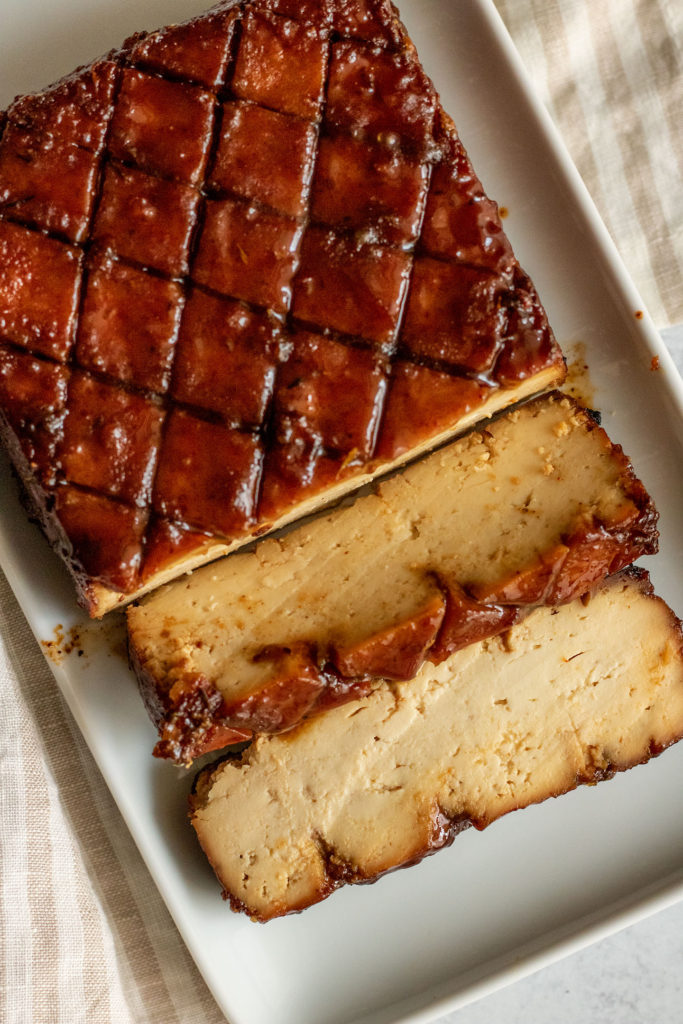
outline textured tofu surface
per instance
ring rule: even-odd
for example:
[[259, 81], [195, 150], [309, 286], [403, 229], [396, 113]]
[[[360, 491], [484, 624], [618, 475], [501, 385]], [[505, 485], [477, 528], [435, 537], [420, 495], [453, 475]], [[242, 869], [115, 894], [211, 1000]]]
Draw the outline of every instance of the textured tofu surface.
[[563, 603], [585, 592], [591, 584], [657, 548], [656, 511], [625, 457], [590, 416], [569, 398], [556, 392], [501, 416], [484, 429], [438, 450], [378, 485], [374, 492], [277, 538], [261, 540], [252, 552], [238, 553], [159, 589], [128, 610], [129, 646], [148, 707], [161, 732], [156, 754], [183, 762], [228, 742], [231, 730], [282, 731], [303, 717], [365, 693], [377, 679], [411, 679], [426, 658], [437, 663], [467, 644], [504, 631], [533, 605]]
[[248, 4], [234, 0], [189, 22], [130, 39], [122, 47], [39, 94], [18, 98], [0, 118], [0, 430], [39, 520], [74, 576], [81, 602], [95, 615], [315, 508], [497, 411], [561, 381], [565, 366], [533, 286], [512, 253], [499, 219], [391, 4], [383, 0], [256, 1]]
[[482, 829], [505, 813], [569, 791], [581, 783], [594, 783], [647, 760], [683, 736], [683, 639], [680, 622], [650, 588], [645, 573], [627, 569], [600, 586], [588, 602], [577, 600], [558, 609], [539, 608], [502, 638], [484, 641], [458, 652], [437, 667], [426, 663], [414, 680], [379, 689], [364, 698], [309, 721], [283, 735], [258, 737], [242, 755], [205, 769], [196, 780], [191, 813], [193, 826], [233, 908], [262, 921], [308, 907], [347, 883], [372, 881], [386, 871], [411, 863], [444, 846], [468, 824]]

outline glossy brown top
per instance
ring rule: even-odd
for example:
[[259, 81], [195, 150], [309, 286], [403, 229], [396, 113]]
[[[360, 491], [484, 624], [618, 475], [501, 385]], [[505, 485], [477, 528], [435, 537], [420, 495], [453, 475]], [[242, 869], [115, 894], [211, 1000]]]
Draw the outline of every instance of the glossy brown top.
[[6, 441], [27, 460], [18, 467], [36, 495], [42, 487], [44, 518], [56, 515], [74, 573], [126, 594], [211, 536], [231, 539], [263, 532], [307, 498], [397, 459], [471, 415], [496, 392], [563, 363], [534, 290], [512, 255], [494, 203], [488, 199], [388, 0], [227, 1], [194, 21], [130, 39], [122, 49], [37, 95], [20, 98], [0, 118], [0, 404], [14, 435]]

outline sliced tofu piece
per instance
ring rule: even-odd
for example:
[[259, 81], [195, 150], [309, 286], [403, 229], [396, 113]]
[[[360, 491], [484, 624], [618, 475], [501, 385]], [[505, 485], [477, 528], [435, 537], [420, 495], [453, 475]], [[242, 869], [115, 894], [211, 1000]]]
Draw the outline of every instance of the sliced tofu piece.
[[245, 752], [199, 773], [191, 801], [191, 823], [233, 909], [262, 922], [320, 902], [343, 884], [372, 881], [385, 872], [414, 862], [446, 845], [467, 825], [482, 829], [505, 813], [570, 791], [581, 783], [594, 783], [650, 759], [683, 736], [683, 635], [680, 622], [653, 591], [643, 570], [630, 569], [599, 585], [588, 602], [579, 599], [558, 609], [538, 608], [503, 637], [483, 641], [455, 654], [437, 666], [426, 663], [413, 681], [376, 689], [371, 695], [308, 721], [280, 736], [259, 736]]
[[469, 643], [505, 630], [531, 606], [569, 601], [598, 580], [657, 548], [656, 511], [623, 454], [588, 413], [558, 393], [536, 400], [413, 465], [356, 502], [309, 523], [165, 587], [128, 610], [129, 648], [148, 708], [161, 733], [156, 754], [182, 763], [254, 731], [281, 731], [304, 716], [366, 693], [377, 679], [411, 679], [426, 658], [436, 663]]

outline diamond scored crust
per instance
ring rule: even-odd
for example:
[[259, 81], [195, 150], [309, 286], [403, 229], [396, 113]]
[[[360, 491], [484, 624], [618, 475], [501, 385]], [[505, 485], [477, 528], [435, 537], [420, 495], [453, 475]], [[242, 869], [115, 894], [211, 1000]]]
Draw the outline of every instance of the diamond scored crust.
[[46, 531], [76, 576], [81, 600], [94, 615], [189, 567], [301, 514], [310, 500], [340, 494], [520, 397], [561, 381], [564, 363], [532, 284], [515, 259], [493, 202], [486, 195], [392, 5], [382, 0], [259, 0], [220, 5], [192, 22], [135, 37], [118, 50], [37, 95], [19, 98], [0, 119], [0, 425], [11, 454]]

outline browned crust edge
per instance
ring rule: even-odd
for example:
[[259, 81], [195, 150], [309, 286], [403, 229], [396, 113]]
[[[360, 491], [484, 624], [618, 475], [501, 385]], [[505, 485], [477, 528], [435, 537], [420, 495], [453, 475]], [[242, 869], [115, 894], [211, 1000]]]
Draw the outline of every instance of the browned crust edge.
[[54, 513], [54, 496], [44, 489], [34, 474], [15, 433], [2, 410], [0, 408], [0, 442], [8, 456], [19, 487], [19, 498], [27, 513], [29, 519], [37, 525], [43, 533], [50, 546], [64, 564], [74, 583], [79, 605], [91, 614], [92, 608], [92, 580], [73, 556], [73, 548], [57, 517]]
[[[586, 772], [578, 774], [572, 784], [533, 800], [522, 801], [498, 815], [484, 820], [473, 819], [466, 814], [448, 816], [440, 806], [434, 809], [432, 817], [432, 835], [423, 848], [413, 852], [409, 858], [377, 874], [369, 875], [343, 859], [328, 845], [317, 839], [325, 867], [325, 881], [313, 898], [293, 907], [274, 909], [272, 914], [262, 915], [255, 913], [227, 889], [210, 857], [205, 853], [222, 887], [222, 895], [233, 911], [247, 914], [254, 922], [265, 923], [276, 918], [300, 912], [332, 895], [337, 889], [350, 884], [373, 884], [385, 875], [416, 864], [425, 858], [452, 844], [456, 837], [471, 825], [480, 832], [491, 824], [508, 814], [572, 791], [583, 785], [592, 785], [611, 779], [617, 774], [646, 763], [683, 738], [683, 730], [664, 744], [657, 744], [651, 737], [646, 751], [638, 758], [620, 764], [610, 763], [593, 766]], [[656, 595], [647, 571], [631, 565], [614, 576], [615, 582], [620, 579], [634, 583], [643, 595], [665, 607], [673, 633], [676, 637], [680, 654], [683, 660], [683, 624], [664, 600]], [[243, 766], [249, 763], [249, 747], [241, 754], [229, 755], [208, 766], [197, 774], [189, 800], [189, 814], [192, 825], [195, 813], [205, 806], [214, 776], [224, 761], [229, 759]]]

